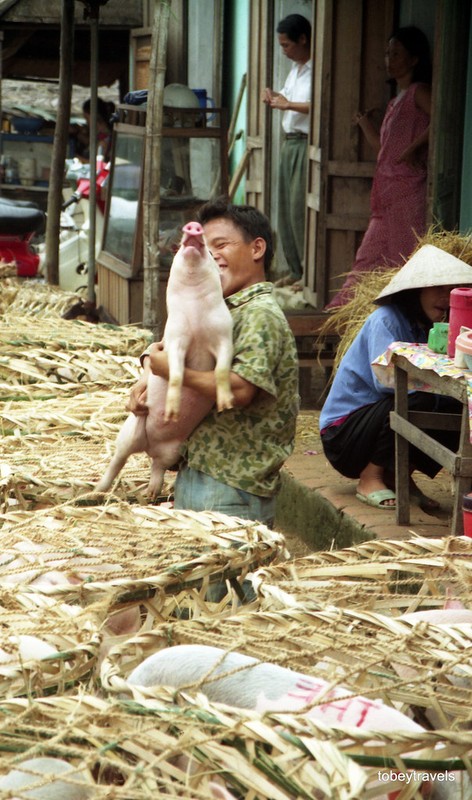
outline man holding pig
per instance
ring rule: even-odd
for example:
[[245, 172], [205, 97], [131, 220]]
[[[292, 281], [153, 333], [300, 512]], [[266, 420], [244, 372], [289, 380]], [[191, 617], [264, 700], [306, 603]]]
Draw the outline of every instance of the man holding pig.
[[[280, 470], [293, 449], [298, 408], [298, 362], [295, 342], [285, 317], [273, 295], [273, 286], [265, 279], [273, 256], [272, 232], [269, 221], [261, 212], [251, 206], [234, 206], [222, 199], [204, 205], [199, 214], [207, 244], [219, 268], [224, 297], [233, 319], [233, 360], [230, 377], [234, 408], [220, 412], [214, 407], [188, 438], [175, 486], [175, 508], [198, 511], [211, 510], [272, 525], [275, 511], [275, 498], [280, 482]], [[168, 379], [168, 355], [155, 343], [143, 359], [144, 375], [132, 389], [128, 407], [136, 415], [146, 414], [145, 389], [149, 371]], [[185, 368], [183, 384], [216, 401], [216, 385], [213, 371], [204, 372]]]

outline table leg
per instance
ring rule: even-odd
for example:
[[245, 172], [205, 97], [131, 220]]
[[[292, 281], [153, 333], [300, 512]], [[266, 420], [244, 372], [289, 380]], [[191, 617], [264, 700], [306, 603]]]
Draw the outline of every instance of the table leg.
[[[459, 475], [454, 477], [454, 492], [451, 528], [451, 535], [463, 535], [463, 514], [462, 510], [463, 496], [469, 492], [471, 487], [471, 478]], [[462, 412], [461, 429], [458, 453], [461, 459], [470, 453], [470, 432], [468, 407], [465, 403]], [[462, 470], [462, 462], [459, 469]]]
[[[395, 473], [396, 495], [396, 522], [401, 525], [410, 523], [409, 462], [409, 444], [407, 440], [395, 431]], [[408, 377], [406, 372], [395, 364], [395, 410], [398, 415], [407, 420], [408, 416]]]

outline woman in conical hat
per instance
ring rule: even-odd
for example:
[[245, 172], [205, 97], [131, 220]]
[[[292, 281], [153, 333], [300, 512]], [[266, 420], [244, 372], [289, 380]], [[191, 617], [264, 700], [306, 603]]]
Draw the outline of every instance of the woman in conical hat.
[[[374, 300], [378, 307], [367, 319], [340, 364], [320, 416], [321, 437], [325, 454], [334, 468], [346, 477], [357, 479], [356, 495], [359, 500], [379, 508], [395, 509], [395, 494], [392, 488], [394, 465], [394, 434], [389, 425], [389, 415], [394, 403], [393, 390], [382, 385], [373, 372], [372, 363], [395, 341], [426, 343], [433, 323], [448, 320], [450, 291], [455, 287], [472, 285], [472, 267], [433, 245], [425, 245], [416, 252]], [[451, 413], [458, 412], [458, 403], [453, 399], [426, 392], [413, 392], [408, 395], [410, 410], [434, 411]], [[417, 470], [433, 479], [441, 467], [428, 456], [410, 446], [410, 472]], [[452, 450], [458, 447], [458, 431], [430, 431], [434, 438]]]

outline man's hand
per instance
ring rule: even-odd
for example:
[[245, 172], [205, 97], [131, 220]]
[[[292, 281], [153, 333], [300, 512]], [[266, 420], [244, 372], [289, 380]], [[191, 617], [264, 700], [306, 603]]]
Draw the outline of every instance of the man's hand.
[[131, 389], [129, 397], [125, 407], [129, 411], [138, 416], [146, 416], [148, 413], [148, 408], [146, 403], [147, 397], [147, 376], [143, 375]]

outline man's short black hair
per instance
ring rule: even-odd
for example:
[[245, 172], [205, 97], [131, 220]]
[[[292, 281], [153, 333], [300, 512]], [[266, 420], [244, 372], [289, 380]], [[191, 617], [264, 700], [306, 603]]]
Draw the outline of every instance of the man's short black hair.
[[199, 209], [197, 217], [199, 222], [204, 225], [214, 219], [223, 218], [230, 220], [233, 224], [241, 230], [245, 242], [250, 242], [259, 237], [264, 239], [266, 243], [266, 250], [264, 256], [264, 267], [266, 276], [271, 265], [274, 253], [273, 234], [269, 219], [260, 211], [251, 205], [233, 205], [227, 197], [221, 196], [213, 201], [209, 201]]
[[307, 40], [308, 46], [311, 42], [311, 24], [305, 17], [299, 14], [290, 14], [278, 23], [276, 31], [278, 33], [285, 34], [292, 42], [298, 42], [302, 35], [305, 35]]

